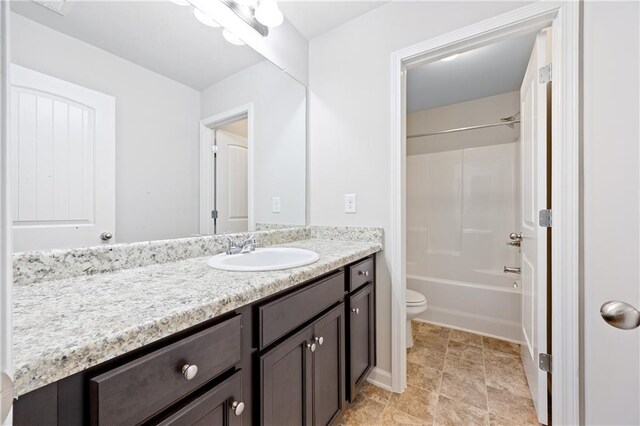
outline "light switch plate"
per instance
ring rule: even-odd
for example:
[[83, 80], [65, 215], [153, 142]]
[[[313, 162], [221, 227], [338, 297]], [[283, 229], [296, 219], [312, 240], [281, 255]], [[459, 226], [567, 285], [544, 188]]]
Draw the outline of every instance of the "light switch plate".
[[272, 213], [280, 213], [281, 211], [281, 201], [280, 197], [272, 197]]
[[356, 205], [356, 194], [345, 194], [344, 197], [345, 206], [344, 207], [345, 213], [356, 213], [357, 210]]

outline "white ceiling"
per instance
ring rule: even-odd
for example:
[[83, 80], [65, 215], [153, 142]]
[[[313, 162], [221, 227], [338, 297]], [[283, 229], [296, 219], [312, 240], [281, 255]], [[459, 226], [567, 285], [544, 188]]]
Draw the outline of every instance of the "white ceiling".
[[279, 5], [285, 17], [308, 41], [336, 27], [370, 11], [386, 3], [388, 1], [338, 1], [330, 0], [294, 1], [280, 0]]
[[518, 37], [509, 39], [460, 54], [456, 59], [447, 62], [443, 61], [432, 62], [409, 70], [407, 80], [407, 112], [413, 112], [462, 102], [512, 91], [519, 90], [532, 49], [536, 33], [531, 33]]
[[179, 6], [166, 1], [69, 1], [67, 16], [62, 16], [31, 1], [14, 1], [11, 5], [11, 10], [28, 18], [109, 52], [200, 91], [205, 88], [265, 59], [250, 47], [232, 45], [223, 39], [220, 28], [207, 27], [195, 19], [191, 7]]

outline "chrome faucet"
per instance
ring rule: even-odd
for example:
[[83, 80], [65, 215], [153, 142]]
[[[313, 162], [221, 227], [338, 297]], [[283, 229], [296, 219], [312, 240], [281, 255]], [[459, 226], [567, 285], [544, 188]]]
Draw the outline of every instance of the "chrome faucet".
[[225, 236], [228, 244], [226, 254], [231, 255], [242, 253], [249, 253], [256, 250], [258, 243], [254, 235], [250, 235], [249, 237], [238, 244], [234, 239], [229, 236]]
[[257, 247], [258, 243], [255, 236], [251, 234], [248, 238], [241, 243], [240, 250], [241, 253], [247, 253], [255, 251], [256, 247]]

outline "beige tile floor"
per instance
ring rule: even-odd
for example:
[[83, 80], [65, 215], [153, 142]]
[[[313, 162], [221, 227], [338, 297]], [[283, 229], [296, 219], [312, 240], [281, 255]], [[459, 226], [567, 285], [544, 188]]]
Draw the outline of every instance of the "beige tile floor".
[[360, 393], [338, 421], [338, 425], [538, 425], [520, 356], [520, 345], [500, 340], [419, 322], [413, 322], [414, 346], [407, 353], [407, 390], [402, 394], [395, 394], [366, 383]]

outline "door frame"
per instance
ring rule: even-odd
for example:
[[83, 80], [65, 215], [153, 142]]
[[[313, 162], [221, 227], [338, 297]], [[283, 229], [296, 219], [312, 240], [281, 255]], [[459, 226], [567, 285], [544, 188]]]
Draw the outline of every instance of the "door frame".
[[199, 234], [213, 234], [210, 229], [211, 217], [209, 212], [213, 209], [214, 203], [212, 195], [212, 184], [210, 179], [212, 167], [209, 133], [213, 127], [233, 121], [246, 115], [247, 121], [248, 177], [248, 230], [255, 230], [254, 200], [254, 103], [248, 103], [202, 119], [199, 125], [199, 138], [200, 142], [199, 159], [200, 166], [199, 173]]
[[580, 6], [578, 2], [541, 1], [416, 44], [392, 53], [390, 64], [391, 121], [390, 140], [390, 229], [385, 250], [389, 252], [391, 281], [391, 389], [401, 393], [406, 387], [406, 317], [405, 300], [406, 276], [406, 73], [409, 68], [423, 62], [436, 60], [464, 51], [548, 26], [552, 27], [553, 98], [552, 103], [552, 174], [554, 178], [552, 184], [553, 225], [552, 230], [552, 282], [560, 284], [552, 287], [552, 344], [553, 352], [552, 411], [554, 424], [579, 424], [580, 417], [579, 378], [579, 202], [580, 71], [579, 56]]
[[[13, 385], [6, 378], [13, 379], [12, 334], [12, 236], [13, 229], [10, 202], [10, 164], [9, 129], [10, 83], [9, 36], [9, 1], [1, 1], [0, 6], [0, 374], [3, 378], [0, 382], [0, 408], [3, 415], [7, 407], [4, 406], [6, 400], [5, 395], [11, 395], [11, 402], [13, 399]], [[12, 424], [12, 412], [9, 411], [6, 418], [0, 414], [0, 424]]]

